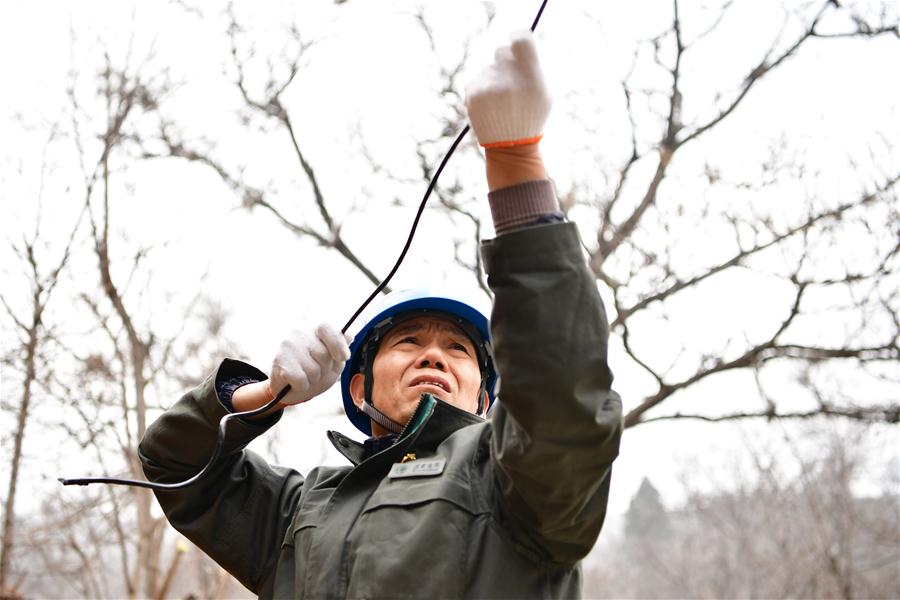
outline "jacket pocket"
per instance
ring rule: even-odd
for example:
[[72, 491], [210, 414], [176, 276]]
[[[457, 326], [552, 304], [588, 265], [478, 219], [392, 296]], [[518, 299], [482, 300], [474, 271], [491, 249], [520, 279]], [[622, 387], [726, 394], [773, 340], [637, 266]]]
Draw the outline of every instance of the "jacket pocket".
[[283, 541], [279, 565], [275, 580], [275, 597], [303, 597], [309, 580], [315, 571], [314, 559], [311, 555], [312, 541], [320, 520], [321, 507], [330, 495], [331, 490], [322, 491], [314, 490], [306, 494], [295, 514]]
[[293, 517], [291, 524], [282, 545], [293, 545], [296, 549], [304, 546], [297, 542], [305, 540], [312, 529], [316, 528], [319, 522], [322, 507], [327, 501], [331, 494], [332, 490], [313, 490], [305, 494]]
[[385, 480], [366, 505], [348, 540], [349, 560], [349, 597], [436, 598], [462, 598], [467, 586], [470, 535], [473, 525], [483, 516], [471, 490], [458, 481], [446, 476], [433, 478]]

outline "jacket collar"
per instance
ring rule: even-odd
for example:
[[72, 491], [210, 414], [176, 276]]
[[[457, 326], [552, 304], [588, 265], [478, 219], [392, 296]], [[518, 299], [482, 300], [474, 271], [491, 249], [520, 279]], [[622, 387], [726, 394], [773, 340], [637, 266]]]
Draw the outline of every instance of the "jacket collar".
[[[450, 435], [461, 428], [482, 422], [482, 418], [444, 402], [429, 394], [423, 394], [415, 412], [392, 448], [403, 447], [410, 450], [416, 449], [425, 451], [433, 450]], [[336, 449], [355, 466], [364, 461], [364, 445], [336, 431], [328, 431], [327, 436]], [[391, 449], [383, 451], [388, 453]]]

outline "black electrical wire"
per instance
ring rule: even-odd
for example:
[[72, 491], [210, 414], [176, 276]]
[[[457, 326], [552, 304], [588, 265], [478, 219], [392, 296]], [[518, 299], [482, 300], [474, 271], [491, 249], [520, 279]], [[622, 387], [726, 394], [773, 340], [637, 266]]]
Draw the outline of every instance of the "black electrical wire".
[[[355, 320], [388, 284], [399, 268], [411, 245], [422, 214], [439, 177], [450, 158], [462, 140], [470, 130], [470, 126], [466, 125], [458, 135], [445, 155], [431, 180], [417, 211], [406, 242], [397, 260], [389, 273], [366, 300], [362, 303], [342, 328], [342, 334], [346, 332]], [[543, 0], [536, 16], [530, 29], [533, 33], [540, 20], [548, 0]]]
[[161, 491], [167, 491], [183, 489], [195, 483], [206, 476], [216, 462], [220, 454], [224, 443], [227, 425], [231, 419], [251, 417], [264, 413], [277, 404], [290, 390], [291, 386], [287, 385], [278, 393], [274, 399], [259, 408], [247, 411], [226, 414], [219, 422], [216, 444], [210, 458], [207, 463], [198, 473], [183, 481], [169, 484], [152, 482], [140, 480], [101, 477], [79, 478], [75, 479], [57, 478], [64, 485], [88, 485], [94, 483], [103, 483], [146, 488]]
[[342, 334], [346, 332], [355, 320], [365, 309], [378, 294], [382, 292], [399, 268], [410, 247], [420, 220], [427, 202], [443, 169], [457, 147], [471, 128], [467, 124], [454, 141], [435, 173], [419, 206], [405, 244], [397, 260], [389, 273], [349, 319], [342, 329]]
[[[286, 385], [272, 400], [260, 407], [252, 410], [227, 414], [220, 420], [216, 444], [208, 462], [198, 473], [183, 481], [169, 484], [127, 479], [100, 477], [79, 478], [73, 479], [57, 478], [64, 485], [88, 485], [94, 483], [102, 483], [146, 488], [161, 491], [169, 491], [187, 488], [208, 475], [219, 456], [224, 442], [228, 422], [236, 418], [245, 418], [257, 416], [266, 412], [278, 404], [291, 389], [291, 385]], [[353, 314], [340, 331], [344, 334], [364, 310], [386, 287], [401, 265], [411, 245], [420, 220], [428, 200], [436, 185], [438, 179], [448, 161], [471, 128], [467, 124], [458, 135], [443, 158], [430, 182], [418, 208], [405, 244], [390, 272]], [[541, 18], [548, 0], [543, 0], [530, 29], [534, 32]]]

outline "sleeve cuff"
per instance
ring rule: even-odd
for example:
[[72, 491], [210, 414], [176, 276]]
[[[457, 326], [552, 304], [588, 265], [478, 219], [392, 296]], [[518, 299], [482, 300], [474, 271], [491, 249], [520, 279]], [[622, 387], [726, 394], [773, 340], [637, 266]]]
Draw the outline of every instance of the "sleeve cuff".
[[261, 381], [261, 379], [248, 376], [237, 376], [233, 377], [218, 379], [216, 382], [216, 392], [220, 403], [230, 412], [235, 412], [232, 400], [233, 393], [240, 387], [247, 384]]
[[488, 197], [496, 234], [500, 235], [516, 229], [536, 224], [558, 222], [564, 221], [564, 217], [561, 211], [552, 183], [548, 180], [534, 180], [490, 192]]
[[[244, 385], [261, 381], [267, 380], [268, 376], [258, 369], [244, 362], [231, 359], [225, 359], [215, 377], [215, 389], [218, 401], [230, 414], [236, 412], [233, 405], [232, 399], [234, 391]], [[283, 411], [277, 411], [268, 417], [251, 421], [240, 418], [239, 419], [249, 424], [260, 426], [268, 426], [278, 421]]]

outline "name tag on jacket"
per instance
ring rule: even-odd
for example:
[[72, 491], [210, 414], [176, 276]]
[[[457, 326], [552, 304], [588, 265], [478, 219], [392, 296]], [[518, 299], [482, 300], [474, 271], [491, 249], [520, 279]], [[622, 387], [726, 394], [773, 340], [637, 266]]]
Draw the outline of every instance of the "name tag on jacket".
[[440, 475], [444, 470], [446, 459], [432, 459], [430, 460], [417, 460], [404, 463], [395, 463], [392, 467], [388, 475], [390, 479], [394, 479], [412, 477], [423, 477]]

